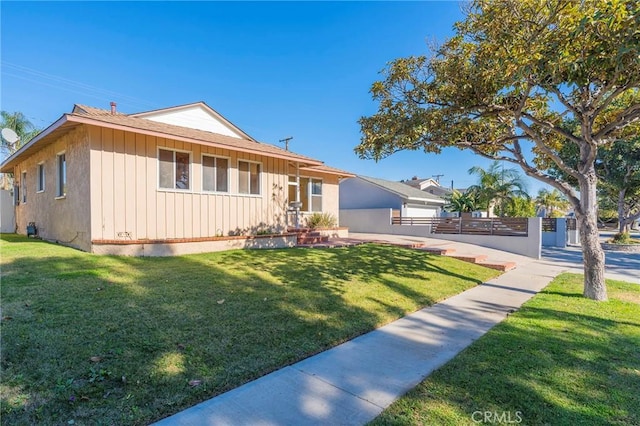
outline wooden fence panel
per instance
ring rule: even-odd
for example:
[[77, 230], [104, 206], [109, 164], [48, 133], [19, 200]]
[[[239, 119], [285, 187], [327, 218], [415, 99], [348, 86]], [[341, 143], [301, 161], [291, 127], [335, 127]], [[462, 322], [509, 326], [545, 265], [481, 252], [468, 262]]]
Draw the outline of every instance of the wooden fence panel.
[[431, 225], [431, 233], [436, 234], [457, 234], [480, 235], [523, 236], [528, 236], [528, 218], [422, 218], [400, 217], [392, 217], [392, 225]]

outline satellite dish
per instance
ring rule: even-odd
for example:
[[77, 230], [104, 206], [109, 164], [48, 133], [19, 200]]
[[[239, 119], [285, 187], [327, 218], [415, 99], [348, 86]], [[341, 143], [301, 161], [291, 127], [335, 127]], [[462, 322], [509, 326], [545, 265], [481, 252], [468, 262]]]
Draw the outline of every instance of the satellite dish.
[[17, 142], [19, 139], [19, 137], [15, 131], [9, 128], [3, 128], [0, 133], [3, 139], [9, 143], [9, 144], [13, 144]]

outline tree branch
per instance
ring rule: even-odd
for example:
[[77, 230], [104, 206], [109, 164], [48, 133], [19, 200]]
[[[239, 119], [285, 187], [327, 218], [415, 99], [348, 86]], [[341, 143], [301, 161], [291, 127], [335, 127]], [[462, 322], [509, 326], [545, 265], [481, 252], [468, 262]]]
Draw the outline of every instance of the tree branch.
[[491, 155], [478, 150], [472, 146], [470, 149], [480, 156], [493, 160], [497, 160], [506, 161], [519, 166], [524, 170], [527, 175], [534, 177], [561, 191], [569, 200], [575, 209], [580, 209], [580, 202], [574, 189], [569, 185], [567, 183], [561, 182], [549, 175], [530, 165], [523, 156], [518, 143], [518, 148], [510, 151], [508, 151], [514, 153], [514, 157], [510, 157], [502, 155]]
[[[543, 121], [530, 114], [526, 112], [522, 112], [522, 116], [530, 120], [534, 123], [553, 132], [554, 133], [567, 139], [579, 145], [582, 140], [571, 133], [557, 126], [552, 123], [547, 121]], [[516, 121], [523, 122], [519, 117]]]
[[[601, 105], [594, 110], [593, 115], [594, 119], [596, 117], [611, 104], [616, 97], [627, 90], [629, 90], [627, 86], [623, 87], [618, 87], [612, 92], [602, 101]], [[601, 93], [599, 93], [593, 103], [598, 103], [607, 93], [611, 88], [606, 87], [601, 89]]]
[[566, 164], [563, 160], [558, 154], [554, 152], [540, 140], [539, 136], [525, 123], [518, 119], [518, 124], [520, 128], [522, 128], [529, 137], [530, 140], [542, 151], [551, 158], [554, 163], [565, 173], [575, 178], [575, 179], [579, 179], [579, 173], [575, 170]]
[[618, 119], [610, 123], [605, 126], [598, 132], [593, 136], [593, 140], [600, 141], [605, 139], [608, 134], [637, 120], [640, 119], [640, 104], [634, 104], [630, 106], [620, 114]]
[[542, 86], [543, 88], [552, 92], [565, 107], [572, 112], [577, 116], [581, 115], [577, 108], [570, 103], [565, 97], [560, 90], [556, 89], [558, 88], [554, 86], [549, 85], [551, 86]]

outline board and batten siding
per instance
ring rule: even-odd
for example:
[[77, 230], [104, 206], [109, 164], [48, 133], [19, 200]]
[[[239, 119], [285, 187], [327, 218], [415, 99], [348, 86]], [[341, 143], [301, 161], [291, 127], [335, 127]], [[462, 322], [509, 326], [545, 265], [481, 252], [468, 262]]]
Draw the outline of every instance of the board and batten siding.
[[[93, 240], [145, 240], [209, 237], [243, 233], [251, 234], [264, 227], [272, 227], [280, 230], [284, 227], [287, 184], [287, 166], [285, 160], [251, 154], [240, 153], [224, 149], [117, 130], [89, 126], [88, 130], [90, 143], [91, 199], [91, 236]], [[190, 190], [167, 190], [158, 188], [158, 148], [190, 152]], [[210, 193], [202, 191], [202, 154], [229, 158], [229, 193]], [[238, 194], [238, 160], [261, 163], [262, 167], [261, 180], [261, 192], [260, 196]], [[331, 189], [322, 189], [332, 194]]]

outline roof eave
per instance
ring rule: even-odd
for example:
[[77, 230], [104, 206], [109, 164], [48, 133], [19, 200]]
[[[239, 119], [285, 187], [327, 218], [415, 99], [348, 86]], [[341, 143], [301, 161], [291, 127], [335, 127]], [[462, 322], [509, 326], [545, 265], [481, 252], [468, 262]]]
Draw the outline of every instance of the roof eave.
[[432, 203], [440, 204], [444, 204], [447, 202], [446, 201], [441, 199], [441, 200], [429, 198], [408, 197], [407, 197], [403, 197], [407, 200], [410, 201], [422, 201]]
[[69, 114], [63, 114], [60, 118], [21, 147], [0, 164], [0, 172], [5, 173], [9, 173], [13, 171], [13, 168], [22, 154], [43, 139], [68, 122]]
[[[318, 166], [314, 165], [315, 166], [309, 166], [301, 167], [301, 170], [313, 171], [314, 172], [325, 174], [329, 174], [338, 176], [342, 178], [349, 178], [354, 177], [357, 175], [344, 171], [340, 170], [328, 169], [322, 168], [324, 169], [317, 169]], [[324, 164], [321, 165], [324, 166]]]

